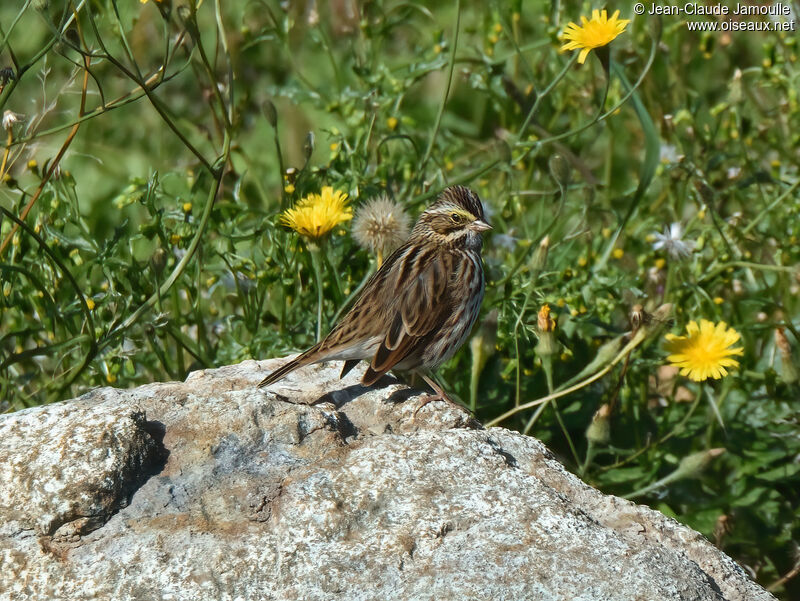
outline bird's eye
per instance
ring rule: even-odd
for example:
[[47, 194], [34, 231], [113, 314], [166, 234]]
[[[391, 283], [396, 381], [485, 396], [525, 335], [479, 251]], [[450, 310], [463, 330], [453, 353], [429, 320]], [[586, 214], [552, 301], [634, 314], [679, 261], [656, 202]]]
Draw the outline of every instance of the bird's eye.
[[457, 213], [453, 212], [450, 217], [453, 223], [458, 224], [461, 222], [461, 215]]

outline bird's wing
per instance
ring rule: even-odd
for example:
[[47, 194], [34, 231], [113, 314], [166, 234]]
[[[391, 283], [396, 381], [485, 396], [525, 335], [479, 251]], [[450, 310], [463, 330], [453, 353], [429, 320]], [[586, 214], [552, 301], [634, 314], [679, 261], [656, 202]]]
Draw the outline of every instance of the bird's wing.
[[451, 254], [442, 253], [429, 255], [424, 251], [415, 256], [410, 256], [396, 271], [396, 299], [390, 306], [386, 321], [389, 327], [362, 380], [364, 384], [371, 385], [383, 375], [412, 354], [420, 352], [428, 344], [435, 333], [448, 318], [453, 309], [449, 285], [454, 267]]

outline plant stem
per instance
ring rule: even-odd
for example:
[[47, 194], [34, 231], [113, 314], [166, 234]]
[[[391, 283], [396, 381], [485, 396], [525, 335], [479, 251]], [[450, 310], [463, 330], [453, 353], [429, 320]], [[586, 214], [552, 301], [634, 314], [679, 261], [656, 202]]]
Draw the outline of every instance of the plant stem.
[[311, 257], [317, 292], [317, 312], [316, 339], [317, 343], [321, 340], [322, 324], [323, 294], [323, 286], [321, 248], [314, 242], [309, 242], [308, 247]]
[[631, 340], [606, 367], [582, 381], [568, 388], [551, 393], [544, 397], [518, 406], [508, 411], [484, 424], [487, 428], [496, 425], [519, 412], [548, 402], [551, 400], [565, 396], [582, 388], [601, 378], [606, 374], [633, 349], [643, 342], [646, 337], [645, 328], [641, 328]]
[[420, 178], [424, 178], [424, 168], [432, 152], [439, 129], [451, 87], [452, 83], [455, 63], [455, 56], [458, 43], [458, 39], [460, 26], [461, 11], [460, 0], [456, 0], [456, 21], [454, 29], [454, 37], [450, 55], [449, 66], [447, 80], [443, 96], [427, 148], [419, 167]]

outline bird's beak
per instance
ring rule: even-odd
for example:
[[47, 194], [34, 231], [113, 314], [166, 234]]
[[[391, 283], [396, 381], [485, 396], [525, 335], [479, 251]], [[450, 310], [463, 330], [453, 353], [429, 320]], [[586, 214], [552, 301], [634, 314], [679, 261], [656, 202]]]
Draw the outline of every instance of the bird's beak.
[[477, 232], [482, 232], [493, 228], [487, 223], [481, 220], [477, 220], [471, 223], [471, 229]]

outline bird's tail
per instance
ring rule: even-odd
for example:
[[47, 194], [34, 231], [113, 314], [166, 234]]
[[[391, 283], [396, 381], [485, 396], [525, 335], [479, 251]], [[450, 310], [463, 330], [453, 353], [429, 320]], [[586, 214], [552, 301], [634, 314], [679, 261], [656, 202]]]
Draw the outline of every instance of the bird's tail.
[[270, 385], [280, 380], [293, 371], [299, 368], [314, 362], [312, 355], [318, 348], [315, 346], [301, 354], [292, 360], [277, 369], [271, 373], [258, 384], [258, 388], [262, 388]]

